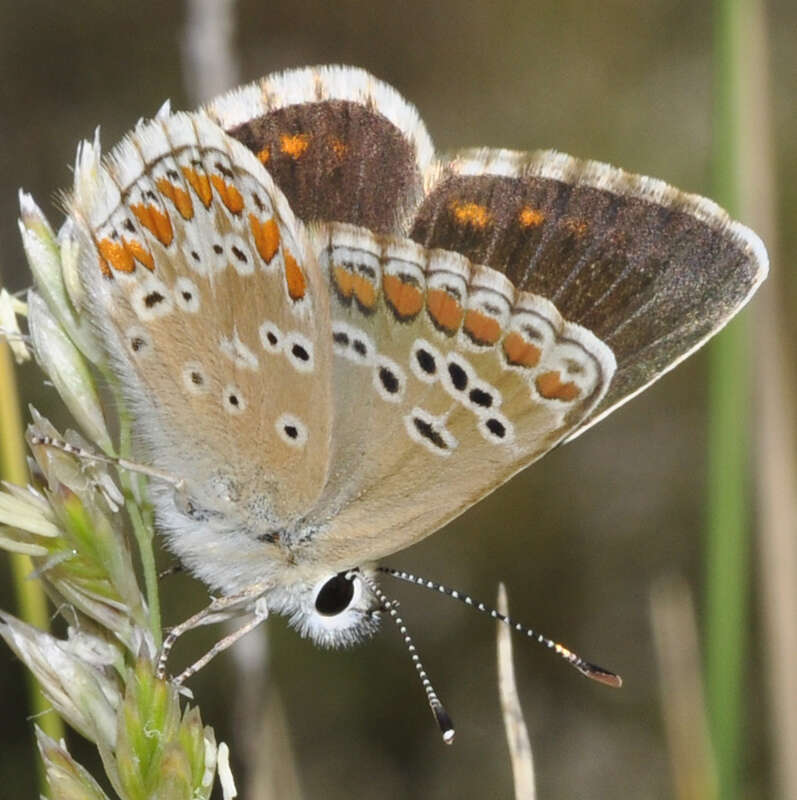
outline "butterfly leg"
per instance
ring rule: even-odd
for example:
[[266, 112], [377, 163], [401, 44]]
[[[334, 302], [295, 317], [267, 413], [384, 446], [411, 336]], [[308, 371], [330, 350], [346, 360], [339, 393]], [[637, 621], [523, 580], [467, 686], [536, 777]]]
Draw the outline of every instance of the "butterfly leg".
[[175, 643], [183, 634], [197, 627], [223, 621], [240, 614], [243, 606], [251, 604], [254, 599], [254, 624], [247, 623], [242, 628], [218, 642], [204, 657], [188, 668], [175, 680], [179, 684], [203, 666], [220, 652], [228, 647], [247, 632], [268, 617], [268, 610], [263, 598], [259, 596], [262, 592], [262, 588], [257, 586], [238, 594], [213, 598], [210, 604], [183, 622], [171, 629], [162, 646], [156, 670], [157, 677], [162, 678], [166, 675], [166, 662]]
[[252, 619], [239, 628], [215, 643], [211, 649], [174, 679], [174, 683], [180, 685], [202, 668], [217, 655], [231, 646], [241, 638], [258, 626], [268, 617], [268, 610], [263, 602], [258, 601], [254, 606]]

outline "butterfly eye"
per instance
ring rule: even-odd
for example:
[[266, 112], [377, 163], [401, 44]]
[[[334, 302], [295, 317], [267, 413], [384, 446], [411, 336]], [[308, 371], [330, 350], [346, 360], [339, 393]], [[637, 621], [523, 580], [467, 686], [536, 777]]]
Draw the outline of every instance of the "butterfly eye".
[[355, 586], [353, 578], [347, 577], [347, 573], [339, 573], [329, 579], [322, 585], [315, 598], [315, 607], [319, 614], [326, 616], [335, 616], [346, 610], [350, 605], [355, 593]]

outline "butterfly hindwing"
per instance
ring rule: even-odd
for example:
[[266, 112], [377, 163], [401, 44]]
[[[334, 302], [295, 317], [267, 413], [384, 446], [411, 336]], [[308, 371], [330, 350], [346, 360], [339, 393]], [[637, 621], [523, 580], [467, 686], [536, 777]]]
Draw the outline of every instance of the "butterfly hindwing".
[[354, 226], [330, 225], [316, 231], [320, 266], [329, 283], [334, 357], [332, 399], [334, 414], [331, 462], [335, 473], [314, 513], [328, 528], [307, 544], [307, 558], [337, 565], [379, 558], [432, 532], [539, 457], [579, 425], [607, 390], [615, 366], [611, 351], [587, 330], [565, 321], [548, 300], [518, 291], [497, 270], [473, 264], [456, 252], [426, 249], [399, 237], [381, 237]]

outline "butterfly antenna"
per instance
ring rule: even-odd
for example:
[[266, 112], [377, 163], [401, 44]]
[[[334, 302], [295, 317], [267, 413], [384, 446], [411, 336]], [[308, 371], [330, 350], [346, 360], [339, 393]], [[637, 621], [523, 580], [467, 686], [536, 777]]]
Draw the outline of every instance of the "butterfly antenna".
[[467, 595], [435, 582], [407, 572], [380, 565], [377, 570], [394, 578], [435, 591], [457, 600], [491, 617], [504, 623], [516, 632], [523, 634], [555, 652], [586, 677], [617, 689], [622, 686], [622, 678], [615, 673], [587, 661], [561, 644], [515, 621], [509, 617]]
[[427, 696], [428, 703], [440, 730], [443, 742], [450, 745], [454, 742], [455, 732], [452, 720], [432, 685], [418, 654], [412, 638], [403, 620], [397, 612], [397, 603], [389, 599], [374, 581], [360, 571], [359, 575], [364, 581], [377, 598], [383, 611], [387, 612], [398, 627], [420, 679]]
[[29, 437], [30, 445], [47, 447], [64, 452], [86, 461], [94, 461], [110, 465], [114, 465], [123, 469], [163, 481], [181, 490], [184, 485], [183, 480], [155, 468], [134, 462], [124, 458], [108, 456], [85, 448], [73, 445], [63, 440], [39, 433], [31, 433]]

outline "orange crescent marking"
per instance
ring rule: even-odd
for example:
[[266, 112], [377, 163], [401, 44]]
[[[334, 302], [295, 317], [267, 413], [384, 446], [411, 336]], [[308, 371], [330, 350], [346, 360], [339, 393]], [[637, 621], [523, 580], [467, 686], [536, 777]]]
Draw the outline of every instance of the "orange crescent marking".
[[392, 275], [385, 275], [383, 279], [383, 288], [388, 303], [400, 319], [408, 319], [417, 315], [423, 307], [423, 292], [415, 285], [402, 281], [399, 277]]
[[500, 337], [501, 333], [501, 328], [499, 322], [492, 317], [476, 310], [470, 309], [465, 313], [464, 329], [477, 344], [492, 345], [496, 343]]
[[515, 330], [507, 335], [503, 343], [504, 352], [509, 363], [517, 366], [530, 367], [536, 366], [539, 361], [541, 354], [541, 349], [535, 345], [526, 341], [522, 335]]
[[243, 209], [244, 205], [243, 197], [234, 185], [225, 181], [221, 176], [213, 174], [210, 179], [220, 198], [229, 211], [233, 214], [240, 214]]
[[427, 309], [431, 317], [444, 332], [452, 334], [457, 331], [461, 323], [463, 315], [463, 309], [459, 302], [446, 291], [439, 289], [432, 289], [427, 292]]
[[270, 147], [264, 147], [256, 154], [258, 159], [263, 165], [267, 164], [270, 158]]
[[292, 300], [296, 301], [304, 297], [306, 290], [306, 280], [302, 269], [289, 251], [285, 248], [283, 252], [285, 271], [285, 276], [289, 295]]
[[150, 250], [140, 242], [136, 240], [123, 239], [122, 240], [126, 248], [133, 256], [141, 264], [151, 271], [155, 270], [154, 258]]
[[189, 220], [193, 218], [194, 210], [188, 193], [182, 188], [172, 183], [164, 177], [162, 177], [156, 180], [156, 186], [160, 192], [174, 204], [178, 211], [184, 219]]
[[99, 266], [102, 273], [104, 277], [109, 278], [113, 278], [110, 266], [104, 256], [100, 252], [99, 261]]
[[345, 298], [350, 298], [354, 290], [354, 277], [350, 271], [341, 265], [334, 265], [332, 269], [332, 277], [339, 292]]
[[565, 383], [561, 383], [560, 371], [552, 371], [541, 374], [535, 380], [537, 390], [541, 396], [547, 399], [555, 399], [565, 401], [572, 401], [580, 394], [579, 390], [575, 383], [571, 382]]
[[279, 229], [276, 221], [272, 218], [263, 223], [253, 214], [249, 214], [250, 227], [253, 235], [258, 252], [267, 264], [271, 262], [279, 248], [280, 238]]
[[145, 205], [137, 204], [130, 207], [132, 211], [142, 225], [150, 231], [164, 246], [168, 247], [171, 243], [173, 239], [173, 232], [169, 215], [152, 205]]
[[98, 247], [101, 257], [117, 271], [129, 273], [135, 269], [135, 262], [132, 253], [125, 247], [123, 243], [114, 241], [106, 238], [98, 241]]
[[352, 276], [352, 285], [354, 293], [359, 303], [366, 309], [373, 310], [376, 305], [377, 297], [377, 288], [372, 281], [360, 274], [356, 274]]
[[212, 198], [212, 194], [209, 180], [206, 174], [197, 172], [193, 167], [182, 166], [183, 175], [194, 190], [205, 208], [209, 208]]

